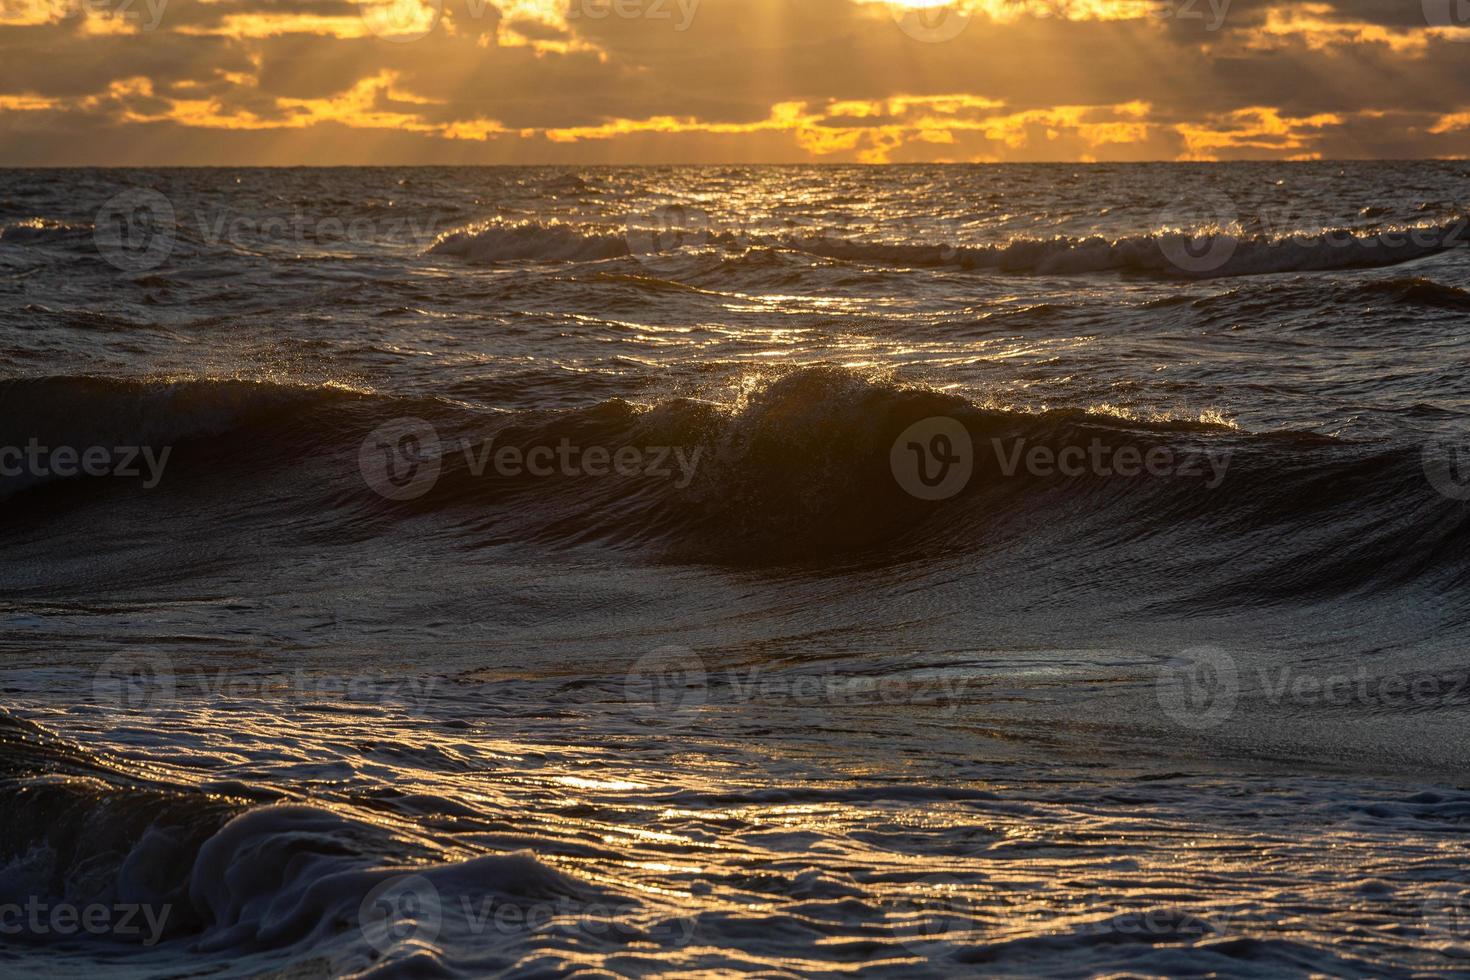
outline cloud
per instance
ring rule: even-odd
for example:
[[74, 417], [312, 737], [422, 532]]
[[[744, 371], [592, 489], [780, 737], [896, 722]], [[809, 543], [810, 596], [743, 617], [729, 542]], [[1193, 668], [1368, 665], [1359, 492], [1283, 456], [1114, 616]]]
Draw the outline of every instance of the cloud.
[[947, 12], [926, 11], [923, 30], [878, 0], [265, 0], [0, 0], [0, 162], [13, 164], [633, 162], [1111, 160], [1463, 155], [1470, 151], [1469, 29], [1430, 21], [1419, 2], [1218, 0], [965, 0]]

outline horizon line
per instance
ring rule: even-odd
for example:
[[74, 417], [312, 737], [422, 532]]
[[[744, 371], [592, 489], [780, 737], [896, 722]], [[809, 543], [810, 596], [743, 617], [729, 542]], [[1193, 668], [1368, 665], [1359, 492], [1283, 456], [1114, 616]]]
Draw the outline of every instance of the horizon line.
[[1240, 164], [1274, 164], [1285, 165], [1391, 163], [1468, 163], [1470, 156], [1453, 157], [1346, 157], [1299, 160], [1268, 158], [1187, 161], [1175, 160], [1101, 161], [1002, 161], [890, 162], [878, 163], [825, 161], [791, 162], [575, 163], [557, 162], [501, 163], [366, 163], [188, 164], [169, 163], [147, 164], [22, 164], [0, 163], [0, 170], [132, 170], [155, 169], [229, 170], [246, 169], [484, 169], [507, 168], [629, 169], [776, 167], [823, 169], [859, 168], [870, 169], [1056, 166], [1096, 167], [1160, 166], [1220, 166]]

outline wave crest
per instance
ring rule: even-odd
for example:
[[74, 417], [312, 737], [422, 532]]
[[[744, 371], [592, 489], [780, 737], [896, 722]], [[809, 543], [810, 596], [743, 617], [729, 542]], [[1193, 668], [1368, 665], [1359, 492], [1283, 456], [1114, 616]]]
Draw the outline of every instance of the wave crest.
[[490, 264], [515, 261], [566, 262], [592, 261], [627, 256], [630, 252], [626, 236], [617, 233], [582, 230], [562, 223], [543, 224], [535, 221], [507, 224], [492, 221], [478, 224], [444, 234], [428, 249], [430, 254], [450, 256], [476, 264]]
[[767, 251], [787, 251], [841, 261], [913, 267], [992, 271], [1020, 275], [1075, 275], [1120, 272], [1171, 278], [1208, 278], [1390, 266], [1470, 244], [1466, 218], [1444, 223], [1369, 232], [1335, 228], [1281, 237], [1218, 229], [1191, 233], [1166, 229], [1147, 234], [1111, 239], [1099, 236], [1020, 239], [997, 245], [960, 245], [938, 242], [880, 242], [852, 240], [827, 234], [745, 234], [711, 228], [657, 232], [573, 227], [565, 224], [486, 222], [443, 235], [428, 251], [478, 264], [521, 261], [564, 262], [596, 261], [654, 252], [675, 252], [686, 247], [710, 247], [747, 255]]
[[1451, 249], [1470, 246], [1466, 218], [1439, 225], [1371, 233], [1329, 228], [1313, 234], [1281, 237], [1246, 235], [1222, 231], [1194, 234], [1170, 230], [1112, 240], [1102, 237], [1017, 240], [1004, 245], [958, 246], [935, 244], [876, 244], [821, 237], [787, 239], [787, 247], [819, 256], [847, 260], [1037, 275], [1072, 275], [1113, 271], [1139, 273], [1171, 278], [1205, 278], [1390, 266]]
[[[196, 382], [178, 398], [126, 389], [124, 402], [158, 414], [145, 422], [159, 432], [199, 429], [190, 411], [250, 392], [245, 411], [230, 416], [229, 438], [179, 444], [169, 462], [166, 494], [148, 501], [152, 518], [191, 524], [256, 499], [278, 522], [324, 535], [391, 536], [412, 522], [429, 522], [470, 545], [599, 546], [693, 564], [816, 565], [1026, 549], [1045, 537], [1070, 554], [1069, 564], [1101, 562], [1134, 546], [1164, 573], [1183, 536], [1192, 548], [1227, 547], [1244, 533], [1263, 539], [1260, 554], [1243, 581], [1198, 581], [1195, 592], [1220, 587], [1236, 602], [1245, 593], [1304, 595], [1383, 582], [1469, 575], [1470, 517], [1427, 482], [1419, 447], [1357, 444], [1304, 433], [1252, 434], [1210, 416], [1140, 419], [1109, 405], [1032, 413], [988, 407], [952, 395], [826, 365], [767, 375], [733, 405], [680, 397], [641, 407], [616, 399], [580, 409], [492, 414], [461, 403], [302, 389]], [[974, 451], [973, 475], [953, 495], [936, 501], [912, 493], [895, 473], [894, 446], [911, 426], [938, 417], [962, 427]], [[433, 427], [433, 476], [406, 498], [385, 493], [362, 467], [368, 439], [406, 419]], [[1088, 467], [1071, 474], [1016, 464], [1016, 451], [1042, 450], [1052, 458], [1096, 443], [1142, 456], [1156, 450], [1195, 464], [1186, 475], [1122, 474]], [[489, 463], [500, 451], [514, 449], [522, 460], [563, 447], [638, 450], [664, 471], [503, 468]], [[35, 520], [95, 498], [78, 482], [78, 494], [28, 494], [24, 502]], [[1285, 567], [1274, 564], [1279, 541], [1293, 541]], [[1432, 543], [1409, 557], [1401, 546], [1408, 537]]]

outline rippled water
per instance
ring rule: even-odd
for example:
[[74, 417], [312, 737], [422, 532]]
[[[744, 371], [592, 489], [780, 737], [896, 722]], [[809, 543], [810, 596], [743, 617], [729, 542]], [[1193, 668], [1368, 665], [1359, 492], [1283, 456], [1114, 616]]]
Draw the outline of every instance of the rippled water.
[[[1464, 840], [1468, 496], [1458, 455], [1469, 407], [1463, 162], [1117, 167], [0, 171], [0, 497], [4, 504], [0, 758], [0, 965], [18, 974], [279, 975], [954, 974], [1412, 975], [1462, 970], [1470, 934]], [[96, 929], [66, 928], [53, 910], [96, 908]]]

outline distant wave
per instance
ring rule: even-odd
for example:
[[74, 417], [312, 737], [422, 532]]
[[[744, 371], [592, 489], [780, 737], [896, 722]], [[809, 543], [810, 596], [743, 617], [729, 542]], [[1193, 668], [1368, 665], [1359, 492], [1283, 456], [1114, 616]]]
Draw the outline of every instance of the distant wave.
[[721, 231], [676, 231], [656, 236], [652, 231], [577, 228], [569, 225], [529, 222], [517, 224], [486, 223], [448, 233], [429, 250], [482, 265], [514, 261], [570, 262], [604, 260], [695, 245], [732, 250], [782, 249], [843, 261], [914, 267], [941, 267], [1025, 275], [1075, 275], [1106, 272], [1128, 272], [1170, 278], [1206, 278], [1391, 266], [1451, 249], [1470, 246], [1470, 222], [1463, 218], [1441, 224], [1370, 232], [1337, 229], [1287, 236], [1167, 231], [1116, 239], [1059, 237], [1051, 239], [1019, 239], [999, 245], [957, 245], [934, 242], [869, 242], [824, 235], [744, 235]]
[[39, 245], [75, 241], [91, 235], [93, 226], [43, 218], [33, 218], [19, 221], [0, 222], [0, 245]]
[[552, 262], [597, 260], [629, 255], [629, 247], [625, 236], [614, 232], [586, 232], [568, 225], [533, 222], [502, 224], [493, 222], [475, 225], [442, 235], [429, 249], [429, 253], [459, 258], [479, 265], [513, 261], [537, 261]]
[[1005, 245], [956, 247], [933, 244], [869, 244], [829, 238], [794, 238], [785, 242], [791, 248], [831, 258], [899, 264], [995, 270], [1014, 274], [1069, 275], [1113, 271], [1144, 273], [1164, 277], [1203, 278], [1388, 266], [1450, 249], [1470, 246], [1465, 218], [1441, 225], [1373, 234], [1334, 229], [1297, 237], [1248, 236], [1225, 233], [1190, 235], [1180, 232], [1167, 232], [1110, 240], [1101, 237], [1018, 240]]

